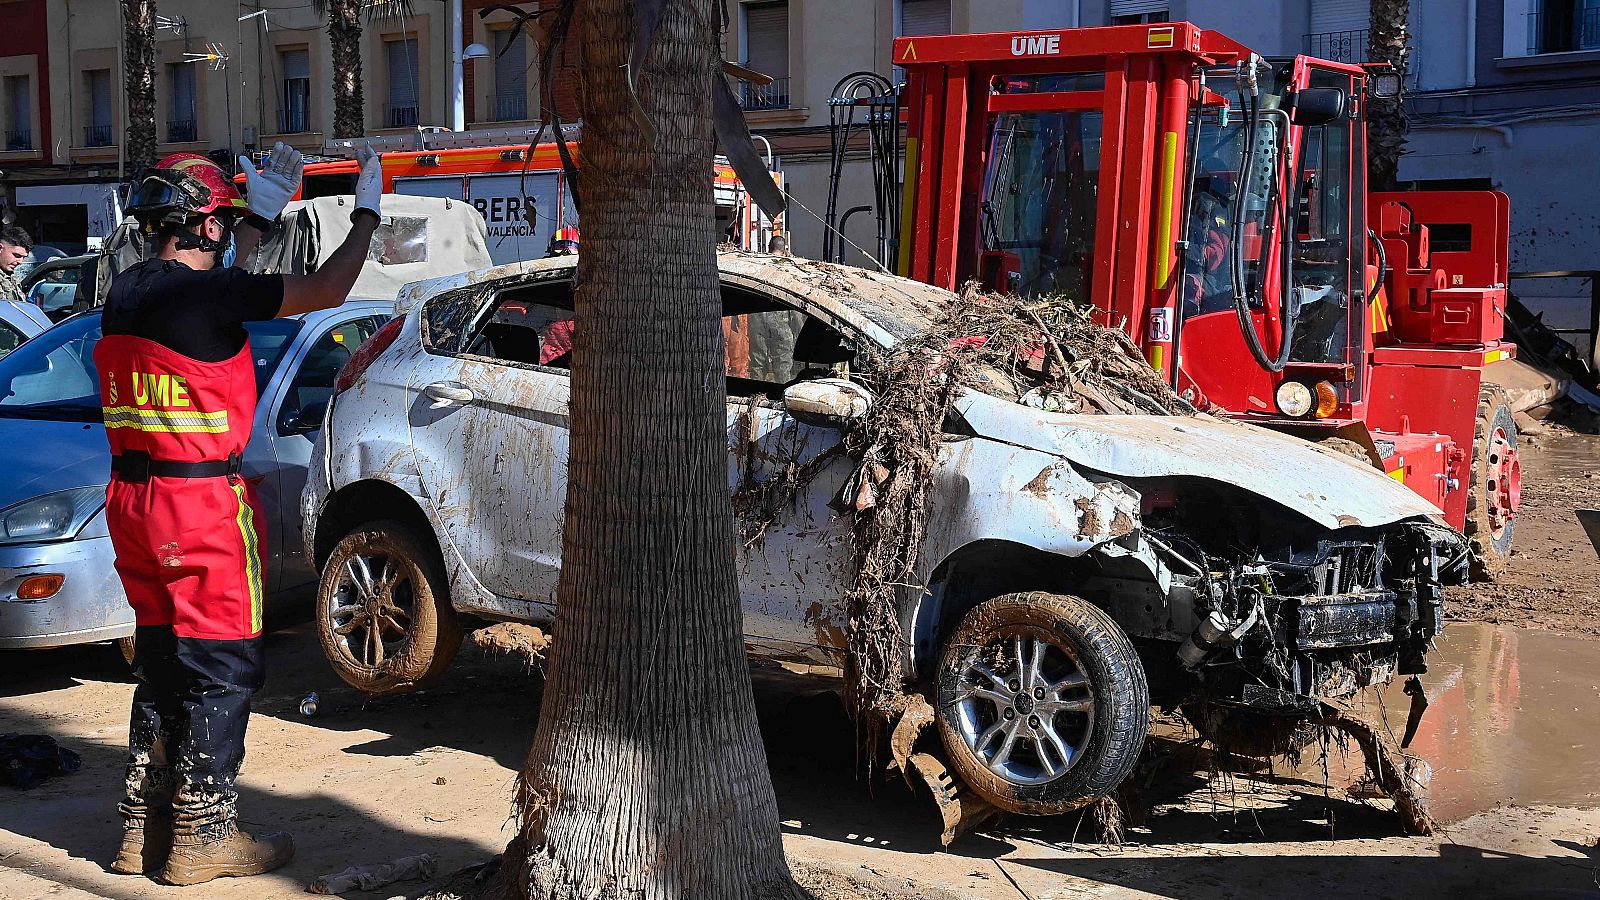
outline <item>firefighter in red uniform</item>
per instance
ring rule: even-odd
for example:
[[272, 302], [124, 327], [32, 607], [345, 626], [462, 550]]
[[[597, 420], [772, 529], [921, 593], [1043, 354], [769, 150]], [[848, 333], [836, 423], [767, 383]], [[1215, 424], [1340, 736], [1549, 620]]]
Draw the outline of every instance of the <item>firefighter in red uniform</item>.
[[231, 241], [241, 264], [299, 188], [302, 166], [300, 153], [279, 142], [259, 172], [241, 157], [248, 184], [248, 205], [223, 170], [207, 158], [185, 153], [165, 158], [136, 188], [129, 207], [149, 235], [155, 256], [120, 272], [111, 285], [102, 317], [103, 336], [94, 352], [113, 464], [105, 509], [119, 574], [136, 615], [135, 676], [121, 845], [113, 871], [148, 874], [179, 886], [270, 871], [293, 857], [293, 843], [286, 833], [253, 837], [237, 827], [235, 780], [242, 761], [251, 694], [263, 684], [262, 627], [262, 561], [267, 558], [261, 509], [239, 469], [257, 404], [256, 373], [244, 322], [329, 308], [343, 302], [359, 273], [378, 219], [383, 174], [370, 147], [361, 152], [351, 233], [320, 270], [310, 276], [256, 275], [221, 263]]

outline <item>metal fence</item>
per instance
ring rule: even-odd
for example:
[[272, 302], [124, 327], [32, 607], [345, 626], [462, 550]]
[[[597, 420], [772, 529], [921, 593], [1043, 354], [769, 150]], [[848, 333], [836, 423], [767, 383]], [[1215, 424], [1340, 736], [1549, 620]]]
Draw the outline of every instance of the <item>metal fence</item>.
[[277, 116], [278, 134], [291, 134], [310, 132], [307, 112], [304, 108], [292, 109], [280, 109]]
[[416, 104], [404, 105], [396, 105], [384, 104], [384, 127], [392, 128], [407, 127], [413, 127], [419, 125], [419, 108]]
[[1527, 13], [1528, 54], [1533, 55], [1584, 50], [1600, 49], [1600, 7], [1585, 9]]
[[184, 142], [193, 142], [197, 140], [197, 123], [192, 119], [186, 120], [169, 120], [167, 124], [167, 142], [175, 143]]
[[758, 85], [747, 82], [740, 82], [740, 105], [746, 110], [790, 109], [790, 77], [775, 78], [769, 85]]
[[1304, 34], [1304, 53], [1309, 56], [1342, 63], [1357, 64], [1367, 60], [1369, 52], [1369, 30], [1357, 30]]
[[31, 130], [27, 129], [18, 129], [16, 130], [6, 130], [5, 135], [5, 150], [10, 151], [24, 151], [33, 149]]
[[90, 125], [85, 127], [85, 141], [84, 146], [89, 147], [113, 146], [113, 129], [111, 125]]

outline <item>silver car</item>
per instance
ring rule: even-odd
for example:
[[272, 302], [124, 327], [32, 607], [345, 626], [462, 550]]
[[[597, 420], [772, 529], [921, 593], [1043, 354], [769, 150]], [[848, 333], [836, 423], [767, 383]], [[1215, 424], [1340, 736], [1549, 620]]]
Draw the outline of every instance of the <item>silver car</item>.
[[[134, 632], [134, 619], [113, 566], [114, 557], [103, 512], [111, 456], [103, 428], [92, 352], [100, 336], [100, 312], [90, 311], [63, 321], [0, 360], [0, 496], [0, 648], [38, 648], [125, 638]], [[267, 523], [266, 587], [278, 596], [315, 578], [297, 551], [298, 505], [314, 437], [341, 365], [392, 315], [392, 302], [354, 300], [338, 308], [296, 317], [248, 323], [261, 398], [242, 465], [243, 475], [257, 485]]]
[[[1420, 667], [1442, 619], [1441, 584], [1465, 579], [1466, 544], [1425, 500], [1367, 465], [1278, 433], [1204, 416], [1117, 416], [1052, 413], [999, 389], [963, 392], [943, 433], [914, 580], [897, 599], [908, 691], [927, 694], [951, 770], [986, 801], [1008, 811], [1038, 814], [1068, 811], [1117, 787], [1138, 760], [1153, 703], [1196, 711], [1197, 728], [1293, 737], [1317, 705]], [[397, 301], [404, 312], [352, 364], [312, 460], [302, 511], [307, 554], [321, 570], [316, 619], [325, 653], [341, 678], [370, 693], [412, 689], [442, 672], [458, 648], [462, 619], [548, 621], [559, 574], [566, 470], [574, 260], [528, 262], [408, 286]], [[957, 298], [934, 287], [855, 269], [756, 254], [719, 256], [727, 353], [729, 488], [741, 492], [785, 476], [839, 445], [849, 424], [870, 410], [870, 352], [920, 333]], [[751, 652], [803, 662], [841, 662], [849, 623], [843, 600], [855, 581], [851, 521], [829, 505], [858, 476], [857, 464], [841, 453], [823, 460], [757, 540], [741, 542], [739, 563], [746, 643]]]

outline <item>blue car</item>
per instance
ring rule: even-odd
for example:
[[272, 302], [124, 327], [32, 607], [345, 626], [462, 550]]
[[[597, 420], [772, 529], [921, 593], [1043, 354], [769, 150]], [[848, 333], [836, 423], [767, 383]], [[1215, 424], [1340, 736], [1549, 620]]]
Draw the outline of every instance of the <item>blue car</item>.
[[[49, 647], [126, 638], [133, 634], [134, 620], [113, 565], [114, 557], [103, 511], [110, 464], [92, 355], [101, 332], [98, 309], [66, 319], [0, 359], [0, 600], [0, 649]], [[242, 466], [243, 476], [257, 486], [267, 524], [266, 583], [269, 612], [274, 598], [316, 580], [299, 551], [299, 498], [306, 480], [306, 467], [338, 372], [345, 360], [393, 314], [393, 302], [356, 299], [332, 310], [248, 324], [261, 399]]]

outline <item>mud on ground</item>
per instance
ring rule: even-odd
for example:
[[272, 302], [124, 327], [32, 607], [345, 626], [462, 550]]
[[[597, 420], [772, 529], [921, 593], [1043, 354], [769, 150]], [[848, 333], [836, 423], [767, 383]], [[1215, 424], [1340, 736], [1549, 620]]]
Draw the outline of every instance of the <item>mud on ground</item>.
[[1600, 508], [1600, 436], [1553, 428], [1545, 433], [1524, 437], [1522, 452], [1523, 490], [1509, 568], [1493, 584], [1477, 584], [1453, 588], [1447, 594], [1447, 615], [1455, 619], [1548, 629], [1571, 634], [1600, 635], [1600, 560], [1572, 510], [1579, 507]]

